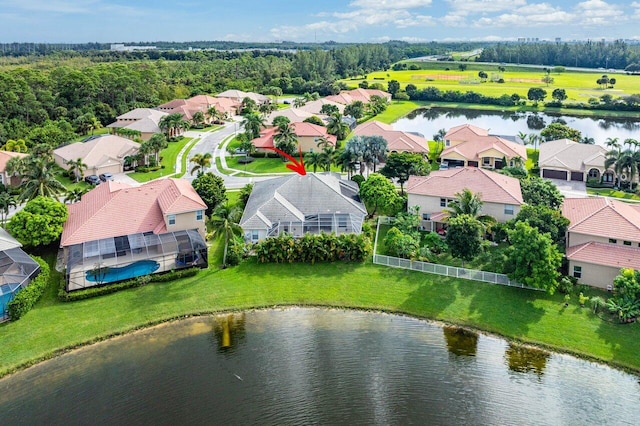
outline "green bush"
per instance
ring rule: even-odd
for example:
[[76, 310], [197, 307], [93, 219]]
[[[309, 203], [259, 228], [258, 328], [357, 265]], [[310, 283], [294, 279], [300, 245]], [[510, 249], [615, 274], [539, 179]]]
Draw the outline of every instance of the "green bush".
[[19, 319], [30, 310], [43, 294], [48, 284], [50, 273], [49, 265], [41, 258], [34, 256], [32, 257], [40, 266], [40, 271], [37, 277], [32, 280], [28, 285], [17, 293], [12, 301], [8, 305], [8, 312], [10, 319], [14, 321]]
[[64, 302], [69, 302], [87, 299], [117, 292], [121, 290], [142, 286], [151, 282], [168, 282], [183, 278], [194, 276], [198, 273], [199, 268], [188, 268], [190, 269], [173, 270], [169, 272], [160, 274], [154, 274], [136, 278], [129, 280], [116, 283], [99, 286], [71, 292], [66, 292], [66, 283], [64, 279], [61, 280], [60, 287], [58, 293], [58, 299]]
[[259, 263], [283, 263], [304, 262], [308, 263], [340, 261], [362, 262], [371, 252], [371, 240], [363, 234], [343, 234], [339, 235], [323, 233], [319, 234], [306, 234], [300, 238], [295, 238], [289, 234], [283, 234], [279, 236], [267, 238], [255, 245], [254, 249]]

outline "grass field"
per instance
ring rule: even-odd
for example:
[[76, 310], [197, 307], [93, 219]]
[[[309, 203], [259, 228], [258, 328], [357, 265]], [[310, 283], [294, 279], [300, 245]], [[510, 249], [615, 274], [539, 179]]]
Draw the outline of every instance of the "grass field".
[[134, 172], [128, 175], [137, 181], [142, 183], [165, 176], [168, 176], [173, 174], [175, 170], [176, 161], [178, 154], [182, 148], [190, 142], [192, 138], [183, 137], [183, 138], [176, 142], [170, 142], [167, 148], [159, 152], [162, 159], [161, 163], [163, 168], [156, 171], [145, 173]]
[[[484, 95], [498, 97], [504, 94], [510, 94], [516, 93], [525, 98], [530, 87], [540, 87], [547, 91], [547, 100], [551, 100], [551, 92], [558, 87], [566, 90], [569, 101], [586, 102], [592, 97], [597, 98], [605, 94], [609, 94], [615, 97], [632, 94], [640, 92], [640, 77], [623, 74], [611, 74], [610, 77], [615, 77], [616, 83], [613, 89], [600, 89], [595, 81], [607, 72], [579, 72], [567, 71], [560, 73], [550, 73], [555, 82], [548, 85], [542, 81], [545, 72], [539, 69], [524, 70], [507, 65], [505, 73], [497, 70], [498, 65], [487, 65], [469, 64], [466, 71], [457, 70], [457, 64], [435, 63], [421, 63], [421, 66], [430, 68], [417, 70], [387, 71], [372, 72], [367, 75], [368, 84], [381, 83], [386, 87], [389, 80], [397, 80], [403, 89], [409, 84], [415, 84], [419, 89], [430, 86], [436, 87], [443, 91], [450, 90], [465, 92], [473, 91]], [[484, 70], [489, 76], [488, 81], [481, 83], [478, 74], [479, 70]], [[352, 86], [359, 84], [363, 79], [348, 79], [342, 81]], [[504, 78], [504, 83], [491, 82], [491, 76], [497, 78]], [[447, 71], [443, 65], [447, 65], [451, 69]]]
[[629, 200], [640, 201], [640, 196], [622, 191], [609, 188], [587, 188], [587, 193], [593, 195], [612, 197]]
[[58, 354], [68, 348], [93, 342], [147, 325], [191, 315], [232, 310], [291, 305], [335, 306], [396, 312], [470, 326], [519, 340], [602, 360], [631, 369], [640, 370], [640, 328], [637, 324], [621, 325], [605, 322], [574, 301], [565, 309], [563, 296], [462, 280], [365, 264], [259, 264], [249, 261], [237, 267], [220, 270], [215, 267], [220, 261], [220, 245], [212, 249], [211, 267], [195, 276], [170, 283], [158, 283], [92, 299], [69, 303], [58, 302], [55, 296], [59, 275], [54, 273], [48, 290], [37, 306], [20, 320], [0, 325], [0, 376], [10, 372], [19, 366]]

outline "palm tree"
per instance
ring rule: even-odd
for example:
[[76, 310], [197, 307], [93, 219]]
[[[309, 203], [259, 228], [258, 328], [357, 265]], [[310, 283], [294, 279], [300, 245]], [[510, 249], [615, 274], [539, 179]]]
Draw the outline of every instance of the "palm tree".
[[[278, 131], [274, 136], [275, 147], [288, 154], [292, 156], [295, 152], [296, 147], [298, 143], [297, 136], [294, 129], [293, 125], [289, 124], [288, 126], [280, 127]], [[287, 161], [285, 157], [282, 157], [283, 161]]]
[[27, 159], [29, 157], [11, 157], [7, 162], [5, 167], [5, 171], [8, 176], [20, 176], [24, 175], [26, 171]]
[[285, 116], [279, 115], [272, 120], [272, 125], [278, 127], [282, 127], [287, 125], [291, 122], [289, 118]]
[[49, 161], [45, 158], [38, 158], [28, 161], [24, 178], [24, 183], [22, 186], [22, 191], [20, 197], [20, 201], [28, 201], [40, 196], [50, 197], [55, 198], [65, 191], [65, 187], [57, 180], [52, 170], [55, 165], [52, 161]]
[[618, 151], [621, 147], [621, 145], [619, 143], [619, 138], [614, 138], [608, 137], [605, 142], [605, 146], [610, 149], [610, 151], [614, 149], [618, 149]]
[[74, 173], [76, 182], [79, 182], [84, 176], [84, 171], [88, 168], [87, 164], [83, 162], [82, 158], [78, 158], [75, 160], [68, 160], [66, 163], [67, 166], [69, 166], [69, 171]]
[[76, 188], [66, 192], [66, 194], [64, 199], [64, 203], [75, 203], [81, 201], [82, 196], [88, 192], [88, 189]]
[[318, 167], [323, 166], [324, 162], [324, 158], [323, 160], [322, 155], [320, 152], [307, 152], [304, 156], [304, 160], [305, 166], [309, 166], [313, 168], [313, 172], [315, 173], [316, 172]]
[[607, 152], [605, 160], [605, 168], [609, 168], [613, 165], [613, 169], [618, 176], [626, 175], [624, 181], [633, 182], [638, 173], [638, 168], [640, 161], [640, 151], [632, 151], [630, 148], [623, 151], [615, 149]]
[[202, 111], [198, 111], [194, 113], [192, 117], [192, 122], [196, 127], [199, 126], [204, 123], [205, 119], [205, 115]]
[[265, 127], [265, 121], [263, 117], [258, 114], [252, 113], [247, 114], [242, 122], [246, 132], [251, 136], [251, 139], [254, 139], [258, 137], [261, 129]]
[[231, 207], [227, 204], [219, 204], [214, 210], [209, 223], [213, 236], [223, 236], [225, 243], [223, 257], [223, 267], [226, 267], [226, 262], [228, 246], [230, 239], [237, 235], [242, 235], [242, 229], [238, 223], [241, 217], [242, 213], [241, 209]]
[[93, 135], [95, 130], [102, 128], [102, 124], [93, 114], [88, 117], [87, 124], [90, 131], [91, 131], [91, 135]]
[[338, 140], [344, 140], [349, 130], [349, 126], [342, 121], [342, 114], [337, 112], [330, 115], [328, 120], [327, 127], [327, 133], [331, 134], [336, 136]]
[[151, 153], [153, 153], [155, 157], [156, 163], [159, 164], [160, 160], [159, 155], [160, 151], [168, 147], [168, 142], [166, 138], [163, 134], [155, 134], [146, 142]]
[[318, 138], [316, 143], [317, 147], [323, 149], [331, 147], [333, 147], [333, 143], [326, 138], [327, 137], [321, 136], [323, 137]]
[[377, 136], [365, 136], [366, 140], [365, 161], [368, 165], [373, 167], [373, 172], [376, 173], [376, 167], [380, 162], [384, 162], [386, 158], [387, 148], [387, 141], [383, 137], [375, 135]]
[[191, 157], [190, 162], [195, 164], [190, 173], [193, 175], [198, 170], [198, 176], [201, 176], [206, 168], [211, 166], [212, 154], [207, 152], [208, 153], [202, 154], [198, 153]]
[[210, 118], [211, 122], [215, 122], [223, 119], [224, 115], [214, 106], [211, 106], [207, 111], [207, 116]]
[[476, 219], [485, 226], [485, 229], [490, 228], [491, 224], [495, 223], [496, 219], [489, 215], [481, 215], [483, 205], [483, 201], [481, 199], [481, 194], [475, 194], [466, 187], [463, 191], [455, 194], [456, 198], [448, 204], [448, 208], [444, 210], [447, 213], [449, 218], [456, 217], [463, 214], [468, 214]]
[[357, 155], [353, 152], [344, 148], [343, 150], [339, 151], [336, 157], [336, 165], [340, 167], [341, 172], [346, 172], [349, 180], [352, 176], [356, 171], [356, 164], [358, 163], [358, 159]]
[[10, 193], [5, 191], [0, 193], [0, 213], [2, 213], [2, 225], [4, 228], [6, 219], [12, 207], [16, 207], [17, 203], [15, 197], [10, 194]]
[[336, 161], [337, 157], [337, 152], [333, 146], [329, 144], [329, 146], [324, 147], [320, 153], [321, 164], [323, 171], [328, 172], [331, 170], [331, 165]]

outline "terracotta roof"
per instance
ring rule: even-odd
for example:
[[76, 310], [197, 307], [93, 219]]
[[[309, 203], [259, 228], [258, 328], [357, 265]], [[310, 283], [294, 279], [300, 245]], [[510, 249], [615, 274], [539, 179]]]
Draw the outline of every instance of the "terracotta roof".
[[114, 135], [103, 135], [90, 140], [86, 142], [77, 142], [64, 146], [53, 151], [54, 155], [58, 156], [65, 162], [82, 158], [83, 162], [91, 169], [101, 167], [110, 164], [117, 164], [123, 162], [124, 158], [129, 155], [134, 155], [140, 149], [140, 144], [129, 139]]
[[317, 100], [308, 102], [304, 105], [298, 108], [298, 110], [303, 110], [311, 113], [316, 115], [320, 114], [320, 109], [321, 111], [323, 105], [333, 105], [337, 107], [340, 113], [343, 113], [345, 106], [344, 104], [332, 101], [326, 98], [322, 98]]
[[219, 98], [214, 97], [207, 95], [197, 95], [187, 99], [188, 103], [199, 105], [212, 105], [216, 103], [216, 102]]
[[402, 152], [429, 153], [428, 143], [427, 139], [414, 134], [401, 131], [394, 130], [392, 126], [375, 120], [361, 124], [354, 130], [353, 135], [371, 136], [375, 135], [382, 136], [387, 142], [387, 147], [388, 151]]
[[621, 245], [596, 242], [589, 242], [567, 248], [566, 256], [569, 260], [613, 267], [620, 269], [625, 268], [631, 268], [635, 270], [640, 270], [640, 249]]
[[109, 237], [122, 236], [137, 233], [152, 232], [159, 234], [167, 232], [163, 215], [173, 214], [206, 209], [206, 205], [197, 194], [188, 181], [179, 179], [162, 179], [144, 184], [138, 187], [132, 187], [123, 183], [108, 181], [98, 186], [83, 196], [80, 202], [68, 205], [69, 217], [64, 226], [60, 246], [68, 246]]
[[568, 139], [562, 139], [558, 140], [550, 141], [541, 144], [539, 150], [539, 164], [540, 168], [546, 167], [563, 168], [572, 171], [588, 171], [585, 166], [593, 166], [603, 168], [606, 156], [606, 149], [600, 145], [581, 144]]
[[483, 153], [493, 149], [498, 151], [505, 157], [510, 158], [519, 157], [526, 161], [527, 157], [526, 146], [505, 139], [498, 136], [489, 135], [487, 130], [468, 124], [464, 124], [450, 129], [445, 136], [445, 140], [458, 141], [457, 145], [445, 148], [441, 154], [441, 158], [446, 159], [448, 154], [452, 152], [456, 152], [468, 161], [480, 161]]
[[315, 115], [314, 114], [300, 109], [294, 108], [286, 108], [288, 109], [276, 110], [271, 113], [266, 117], [265, 122], [271, 124], [275, 117], [282, 116], [287, 118], [293, 123], [297, 122], [301, 122], [310, 117]]
[[182, 106], [186, 106], [190, 103], [185, 99], [175, 99], [169, 102], [162, 104], [157, 107], [162, 110], [171, 110]]
[[[294, 129], [295, 134], [299, 137], [324, 137], [335, 146], [337, 140], [336, 136], [328, 134], [325, 127], [316, 125], [311, 123], [298, 122], [296, 123], [291, 123]], [[278, 130], [278, 127], [268, 127], [260, 131], [260, 136], [252, 140], [252, 142], [256, 148], [263, 148], [274, 147], [274, 138]]]
[[380, 90], [372, 89], [366, 89], [358, 88], [352, 90], [346, 91], [342, 91], [336, 95], [327, 96], [325, 99], [327, 100], [346, 105], [353, 103], [355, 101], [361, 101], [364, 103], [369, 103], [371, 96], [379, 96], [391, 100], [391, 94]]
[[568, 231], [588, 235], [617, 239], [636, 241], [640, 241], [640, 207], [603, 197], [596, 197], [592, 198], [565, 198], [562, 207], [562, 214], [570, 220]]
[[7, 162], [12, 158], [18, 157], [23, 158], [28, 156], [28, 154], [9, 151], [4, 151], [0, 150], [0, 173], [3, 173], [5, 171]]
[[518, 179], [480, 168], [469, 167], [430, 172], [429, 176], [410, 176], [406, 186], [407, 193], [411, 194], [450, 198], [454, 198], [456, 193], [460, 193], [466, 188], [475, 193], [480, 193], [483, 202], [500, 203], [516, 205], [524, 204], [521, 193], [520, 184]]

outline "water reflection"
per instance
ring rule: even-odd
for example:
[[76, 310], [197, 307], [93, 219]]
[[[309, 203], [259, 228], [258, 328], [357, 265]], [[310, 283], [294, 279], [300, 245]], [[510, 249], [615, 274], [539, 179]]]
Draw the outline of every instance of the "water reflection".
[[524, 373], [533, 373], [540, 377], [543, 375], [547, 362], [550, 357], [549, 353], [540, 349], [528, 346], [512, 343], [511, 342], [505, 352], [505, 359], [510, 371]]
[[420, 133], [429, 138], [442, 128], [448, 129], [463, 124], [471, 124], [485, 129], [489, 129], [492, 134], [515, 136], [521, 132], [526, 133], [537, 133], [551, 122], [562, 122], [581, 132], [583, 137], [593, 138], [597, 144], [603, 145], [607, 138], [618, 138], [622, 140], [629, 138], [640, 139], [640, 118], [572, 116], [560, 114], [532, 112], [490, 111], [463, 109], [439, 108], [421, 108], [413, 111], [393, 124], [395, 129], [404, 131]]
[[216, 339], [217, 347], [219, 352], [227, 352], [238, 348], [238, 346], [242, 343], [246, 336], [245, 320], [246, 320], [244, 311], [241, 313], [232, 313], [215, 316], [213, 319], [213, 333]]
[[453, 354], [459, 356], [475, 356], [477, 351], [478, 338], [478, 334], [472, 331], [460, 327], [452, 326], [443, 326], [443, 333], [445, 338], [448, 351]]

